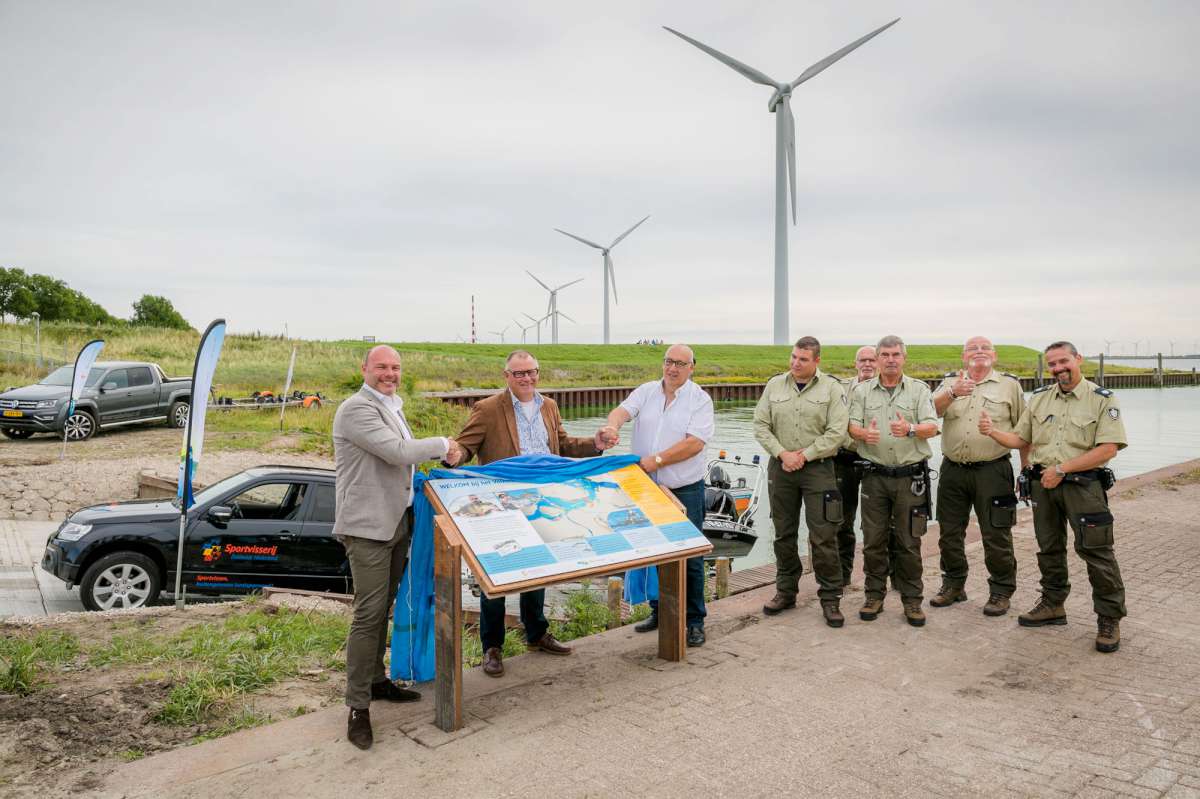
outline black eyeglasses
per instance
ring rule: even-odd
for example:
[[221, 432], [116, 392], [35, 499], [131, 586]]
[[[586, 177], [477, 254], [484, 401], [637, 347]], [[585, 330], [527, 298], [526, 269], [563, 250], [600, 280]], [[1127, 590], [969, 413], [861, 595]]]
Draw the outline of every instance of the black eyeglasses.
[[673, 366], [682, 369], [693, 365], [693, 362], [676, 360], [669, 358], [664, 358], [663, 363], [665, 367]]
[[533, 369], [521, 370], [506, 370], [507, 374], [516, 379], [529, 378], [537, 377], [539, 373], [539, 368], [531, 368]]

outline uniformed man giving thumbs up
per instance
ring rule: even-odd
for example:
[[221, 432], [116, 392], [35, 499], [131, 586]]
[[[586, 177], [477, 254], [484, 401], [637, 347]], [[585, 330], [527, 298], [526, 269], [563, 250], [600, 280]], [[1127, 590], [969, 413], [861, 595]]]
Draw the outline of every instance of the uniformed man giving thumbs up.
[[898, 336], [885, 336], [877, 345], [878, 376], [856, 387], [850, 402], [849, 434], [859, 443], [858, 453], [869, 462], [862, 481], [861, 504], [865, 582], [865, 601], [859, 613], [861, 620], [872, 621], [882, 612], [888, 572], [888, 541], [891, 534], [895, 547], [895, 570], [893, 581], [901, 593], [906, 620], [913, 626], [924, 626], [922, 567], [919, 543], [928, 523], [928, 490], [927, 461], [932, 453], [928, 440], [940, 433], [930, 391], [925, 382], [903, 375], [906, 347]]

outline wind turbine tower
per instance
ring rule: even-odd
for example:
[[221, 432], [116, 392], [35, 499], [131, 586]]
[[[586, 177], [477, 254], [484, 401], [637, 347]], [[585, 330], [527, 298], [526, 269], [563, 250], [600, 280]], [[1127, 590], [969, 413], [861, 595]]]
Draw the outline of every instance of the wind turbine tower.
[[614, 303], [618, 302], [612, 260], [609, 252], [620, 242], [651, 217], [647, 215], [615, 239], [606, 247], [583, 238], [579, 236], [557, 228], [555, 230], [586, 245], [601, 251], [603, 260], [603, 274], [604, 278], [603, 291], [603, 344], [610, 344], [610, 326], [609, 299], [610, 283]]
[[725, 64], [753, 82], [773, 88], [773, 93], [768, 102], [768, 110], [776, 115], [775, 225], [774, 324], [774, 344], [790, 343], [788, 319], [788, 237], [786, 223], [789, 187], [793, 226], [796, 222], [795, 196], [796, 192], [795, 165], [795, 124], [790, 105], [790, 97], [793, 90], [854, 50], [898, 22], [898, 18], [808, 67], [799, 77], [789, 83], [776, 81], [762, 72], [716, 50], [669, 27], [665, 29]]
[[553, 289], [526, 269], [527, 274], [546, 290], [550, 293], [547, 309], [547, 317], [550, 321], [553, 344], [559, 344], [558, 329], [558, 317], [562, 316], [573, 322], [575, 321], [566, 314], [557, 309], [557, 293], [563, 289], [582, 281], [582, 278], [563, 284]]

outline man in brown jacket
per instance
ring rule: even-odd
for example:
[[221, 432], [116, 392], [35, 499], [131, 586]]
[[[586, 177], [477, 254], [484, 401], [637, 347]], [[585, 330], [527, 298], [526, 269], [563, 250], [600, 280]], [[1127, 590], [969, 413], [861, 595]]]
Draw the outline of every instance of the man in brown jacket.
[[[532, 353], [517, 349], [507, 357], [504, 373], [508, 388], [475, 404], [466, 425], [455, 440], [465, 453], [461, 462], [466, 463], [477, 455], [480, 465], [519, 455], [550, 454], [577, 457], [595, 456], [611, 446], [599, 433], [590, 438], [567, 436], [556, 403], [536, 391], [539, 375], [538, 363]], [[501, 653], [505, 635], [505, 598], [482, 596], [480, 606], [480, 635], [484, 652], [483, 671], [490, 676], [499, 677], [504, 672]], [[544, 614], [544, 588], [520, 594], [520, 617], [525, 630], [528, 649], [559, 655], [570, 655], [571, 649], [558, 642], [548, 631], [549, 626]]]

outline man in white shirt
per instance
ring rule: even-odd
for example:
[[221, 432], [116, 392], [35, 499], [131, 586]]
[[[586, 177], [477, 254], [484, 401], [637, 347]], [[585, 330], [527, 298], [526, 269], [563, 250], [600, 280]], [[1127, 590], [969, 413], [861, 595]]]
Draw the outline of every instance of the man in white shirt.
[[441, 437], [415, 439], [402, 410], [403, 402], [396, 394], [401, 375], [401, 356], [392, 348], [381, 344], [367, 352], [362, 365], [364, 387], [339, 405], [333, 425], [336, 477], [336, 507], [333, 533], [346, 549], [354, 585], [353, 616], [347, 642], [345, 702], [350, 709], [347, 737], [354, 745], [366, 750], [374, 742], [368, 707], [373, 699], [410, 702], [420, 698], [419, 693], [396, 685], [386, 678], [383, 660], [391, 607], [406, 564], [413, 523], [412, 488], [414, 465], [441, 457], [453, 465], [461, 461], [463, 450], [454, 440]]
[[[642, 384], [608, 415], [608, 425], [599, 433], [615, 444], [621, 425], [635, 419], [632, 441], [632, 453], [641, 456], [641, 467], [660, 484], [670, 489], [684, 506], [689, 520], [699, 529], [703, 530], [704, 500], [705, 447], [714, 433], [715, 423], [712, 399], [690, 379], [696, 362], [693, 351], [686, 345], [676, 344], [669, 348], [664, 358], [662, 379]], [[687, 561], [687, 646], [700, 646], [705, 642], [704, 563], [701, 555]], [[639, 633], [658, 629], [657, 601], [651, 600], [651, 617], [634, 627]]]

